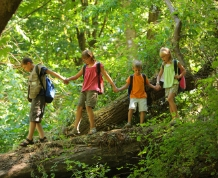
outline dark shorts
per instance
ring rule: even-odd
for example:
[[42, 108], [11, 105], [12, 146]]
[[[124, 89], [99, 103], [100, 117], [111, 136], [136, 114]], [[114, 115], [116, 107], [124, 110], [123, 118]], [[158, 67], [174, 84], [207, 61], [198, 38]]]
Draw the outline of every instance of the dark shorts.
[[30, 122], [35, 122], [40, 123], [44, 114], [45, 104], [45, 97], [43, 96], [38, 95], [36, 98], [32, 99], [30, 112], [29, 114], [29, 118]]
[[84, 91], [86, 92], [81, 92], [78, 104], [78, 106], [82, 106], [84, 109], [86, 105], [87, 106], [94, 108], [92, 109], [94, 109], [97, 102], [98, 94], [98, 92], [96, 91]]

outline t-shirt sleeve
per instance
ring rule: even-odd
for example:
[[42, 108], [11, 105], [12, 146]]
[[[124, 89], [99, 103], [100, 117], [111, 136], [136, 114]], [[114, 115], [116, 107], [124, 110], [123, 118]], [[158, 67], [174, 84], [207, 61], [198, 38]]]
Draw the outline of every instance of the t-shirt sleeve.
[[47, 74], [46, 73], [47, 68], [44, 66], [41, 68], [40, 76]]
[[126, 83], [130, 84], [130, 76], [129, 76], [126, 81]]

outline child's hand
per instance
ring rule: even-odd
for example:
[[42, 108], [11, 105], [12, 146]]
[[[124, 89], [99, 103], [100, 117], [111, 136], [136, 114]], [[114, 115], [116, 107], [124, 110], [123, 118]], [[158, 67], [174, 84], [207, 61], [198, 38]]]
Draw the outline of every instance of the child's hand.
[[158, 91], [159, 90], [161, 89], [161, 86], [158, 84], [157, 84], [154, 89]]
[[118, 88], [115, 86], [114, 85], [113, 90], [114, 92], [118, 92]]
[[180, 75], [175, 75], [174, 78], [178, 80], [180, 79]]
[[63, 84], [69, 84], [69, 80], [67, 79], [66, 78], [63, 82], [65, 83]]

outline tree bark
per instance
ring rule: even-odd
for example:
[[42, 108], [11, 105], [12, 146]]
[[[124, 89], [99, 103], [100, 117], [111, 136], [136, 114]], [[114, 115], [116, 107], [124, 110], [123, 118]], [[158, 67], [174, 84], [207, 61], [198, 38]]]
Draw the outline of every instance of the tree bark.
[[[38, 143], [33, 146], [18, 149], [13, 153], [9, 153], [0, 155], [0, 178], [26, 178], [30, 177], [32, 171], [36, 177], [37, 176], [41, 177], [43, 172], [49, 175], [54, 172], [56, 178], [57, 177], [62, 178], [69, 177], [77, 171], [82, 170], [81, 165], [80, 167], [74, 162], [78, 161], [85, 164], [90, 166], [103, 165], [106, 163], [110, 168], [113, 174], [118, 170], [116, 169], [127, 163], [132, 164], [137, 163], [140, 158], [137, 154], [141, 151], [142, 145], [146, 144], [146, 140], [143, 142], [136, 142], [136, 136], [141, 134], [145, 135], [151, 132], [152, 128], [141, 128], [133, 128], [126, 130], [115, 130], [108, 132], [99, 132], [94, 135], [90, 136], [86, 136], [74, 137], [72, 139], [56, 141], [43, 144]], [[72, 170], [67, 171], [67, 162], [72, 164], [69, 165], [73, 166]], [[41, 168], [39, 172], [38, 170], [39, 166]]]
[[[157, 23], [158, 18], [159, 14], [159, 8], [153, 5], [152, 5], [149, 10], [148, 22], [149, 24], [153, 23], [153, 24]], [[152, 29], [151, 27], [149, 30], [148, 28], [147, 35], [147, 39], [152, 40], [154, 38], [155, 34], [153, 30]]]
[[20, 4], [22, 0], [1, 0], [0, 3], [0, 18], [1, 16], [0, 21], [0, 35], [1, 35], [6, 26], [8, 22], [16, 11], [19, 6], [19, 4]]
[[178, 15], [177, 13], [179, 12], [176, 12], [170, 0], [165, 0], [165, 2], [168, 7], [170, 11], [173, 16], [175, 23], [175, 27], [172, 41], [173, 47], [174, 53], [175, 51], [176, 56], [183, 66], [185, 66], [185, 62], [182, 54], [180, 50], [179, 43], [180, 39], [180, 35], [182, 27], [182, 23], [180, 19], [179, 20]]
[[[130, 12], [126, 15], [128, 15], [127, 19], [129, 19], [125, 21], [125, 30], [126, 44], [126, 48], [125, 52], [127, 57], [128, 58], [127, 63], [128, 68], [131, 68], [133, 59], [134, 60], [137, 59], [137, 54], [136, 54], [138, 46], [137, 45], [134, 41], [137, 35], [136, 32], [134, 25], [134, 18], [131, 12]], [[124, 9], [129, 8], [127, 7], [131, 6], [132, 0], [125, 0], [121, 1], [121, 2]]]

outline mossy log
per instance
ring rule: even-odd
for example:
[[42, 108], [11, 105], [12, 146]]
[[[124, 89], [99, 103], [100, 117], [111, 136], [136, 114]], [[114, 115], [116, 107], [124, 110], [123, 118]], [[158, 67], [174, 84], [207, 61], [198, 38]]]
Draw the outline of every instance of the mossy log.
[[[146, 142], [137, 142], [135, 138], [139, 135], [144, 135], [149, 134], [152, 130], [152, 128], [135, 127], [130, 129], [119, 129], [106, 132], [98, 132], [93, 135], [84, 135], [67, 139], [44, 143], [45, 144], [38, 143], [32, 146], [29, 146], [25, 148], [20, 148], [11, 153], [4, 154], [0, 155], [0, 178], [26, 178], [31, 177], [31, 174], [42, 178], [43, 173], [48, 175], [55, 174], [55, 177], [64, 178], [70, 177], [77, 171], [83, 170], [76, 162], [84, 163], [88, 166], [105, 165], [109, 166], [113, 173], [118, 172], [117, 168], [122, 167], [126, 163], [133, 164], [139, 161], [140, 157], [136, 156], [141, 150]], [[68, 170], [71, 166], [72, 170]]]

